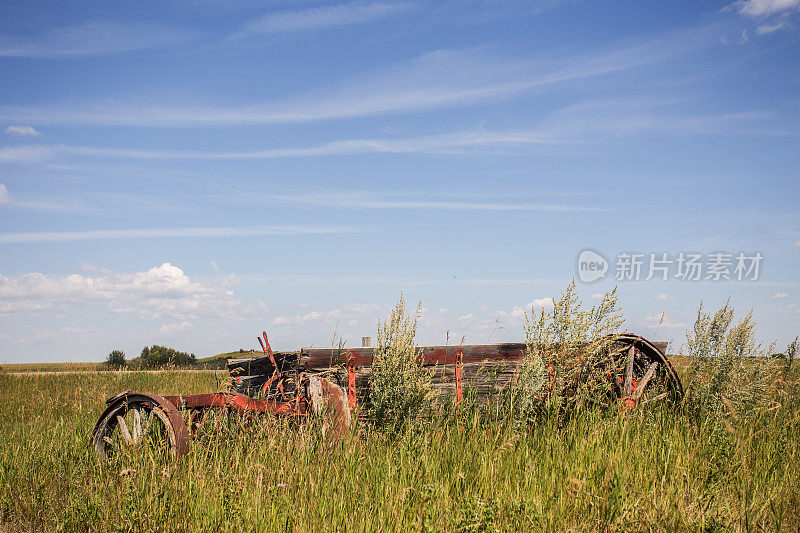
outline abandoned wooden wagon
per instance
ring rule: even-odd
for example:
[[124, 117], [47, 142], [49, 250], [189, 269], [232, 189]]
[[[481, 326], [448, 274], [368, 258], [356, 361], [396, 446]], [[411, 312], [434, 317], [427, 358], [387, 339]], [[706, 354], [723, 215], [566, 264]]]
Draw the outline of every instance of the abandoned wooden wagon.
[[[304, 419], [310, 415], [320, 415], [325, 430], [334, 438], [343, 435], [358, 417], [362, 407], [368, 404], [374, 348], [306, 348], [291, 352], [273, 352], [264, 333], [259, 339], [265, 356], [256, 358], [228, 360], [227, 367], [232, 379], [229, 390], [196, 395], [160, 396], [144, 392], [125, 391], [107, 400], [107, 406], [94, 428], [92, 442], [98, 456], [106, 458], [125, 446], [136, 446], [145, 441], [163, 444], [176, 457], [189, 452], [190, 437], [201, 429], [205, 418], [223, 411], [249, 415], [268, 414]], [[575, 381], [576, 390], [586, 381], [590, 370], [606, 382], [605, 393], [622, 402], [627, 409], [639, 404], [660, 401], [679, 401], [683, 395], [682, 385], [665, 353], [666, 343], [656, 343], [634, 334], [622, 334], [607, 339], [605, 351], [612, 363], [602, 368], [588, 368], [580, 348], [569, 356], [582, 368]], [[487, 399], [499, 391], [513, 387], [527, 349], [525, 342], [453, 346], [441, 345], [418, 347], [422, 365], [432, 370], [432, 384], [459, 404], [467, 391], [478, 399]]]

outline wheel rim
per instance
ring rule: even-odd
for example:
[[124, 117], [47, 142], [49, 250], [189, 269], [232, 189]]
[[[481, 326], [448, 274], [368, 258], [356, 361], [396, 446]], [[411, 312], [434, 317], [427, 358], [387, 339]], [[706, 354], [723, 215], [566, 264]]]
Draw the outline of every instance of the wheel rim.
[[161, 407], [148, 400], [133, 398], [120, 402], [108, 411], [95, 430], [94, 443], [96, 453], [102, 460], [108, 460], [115, 456], [142, 451], [166, 451], [173, 458], [177, 456], [176, 435], [169, 416]]

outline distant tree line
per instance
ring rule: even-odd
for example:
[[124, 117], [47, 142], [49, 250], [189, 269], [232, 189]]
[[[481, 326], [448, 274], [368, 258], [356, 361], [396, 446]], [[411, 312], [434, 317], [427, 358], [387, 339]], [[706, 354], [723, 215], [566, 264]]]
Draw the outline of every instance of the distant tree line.
[[159, 368], [167, 366], [176, 366], [181, 367], [194, 366], [196, 363], [196, 356], [192, 353], [181, 352], [173, 348], [157, 345], [153, 345], [143, 349], [140, 356], [130, 361], [126, 361], [125, 354], [120, 350], [114, 350], [108, 356], [106, 362], [106, 366], [113, 369], [120, 369], [127, 366], [137, 368]]
[[142, 368], [156, 368], [166, 366], [193, 366], [196, 362], [196, 356], [192, 353], [181, 352], [172, 348], [156, 345], [144, 348], [141, 353], [140, 360]]

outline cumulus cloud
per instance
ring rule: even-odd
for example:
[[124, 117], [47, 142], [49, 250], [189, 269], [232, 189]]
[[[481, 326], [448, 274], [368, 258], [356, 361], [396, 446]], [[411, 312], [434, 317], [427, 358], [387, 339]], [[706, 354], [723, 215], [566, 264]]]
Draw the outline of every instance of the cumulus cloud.
[[272, 321], [272, 325], [286, 327], [303, 326], [313, 324], [321, 325], [326, 324], [334, 325], [340, 322], [352, 327], [358, 325], [360, 320], [366, 318], [377, 319], [380, 315], [380, 307], [374, 304], [352, 303], [340, 308], [336, 308], [323, 311], [313, 311], [304, 314], [286, 315], [275, 317]]
[[470, 314], [465, 315], [459, 316], [458, 320], [461, 321], [470, 321], [474, 319], [474, 315]]
[[688, 324], [681, 322], [674, 322], [665, 314], [650, 314], [645, 316], [645, 320], [638, 322], [649, 330], [653, 330], [662, 329], [660, 330], [671, 329], [686, 328]]
[[158, 331], [159, 335], [163, 337], [167, 337], [171, 336], [177, 332], [185, 331], [194, 327], [194, 325], [190, 322], [185, 320], [178, 323], [172, 323], [166, 324], [160, 327]]
[[777, 293], [771, 296], [772, 299], [784, 299], [789, 297], [788, 293], [782, 292], [781, 293]]
[[24, 136], [38, 136], [42, 134], [31, 126], [15, 125], [11, 125], [6, 128], [5, 132], [10, 134], [14, 134]]
[[676, 298], [665, 293], [660, 293], [656, 296], [656, 300], [660, 301], [675, 300]]
[[168, 263], [147, 270], [133, 273], [117, 272], [99, 269], [91, 275], [72, 274], [64, 276], [51, 276], [36, 272], [24, 274], [11, 278], [0, 275], [0, 313], [55, 310], [91, 304], [102, 304], [112, 313], [132, 315], [147, 319], [177, 318], [177, 324], [196, 318], [235, 319], [256, 311], [258, 306], [238, 300], [231, 289], [233, 282], [230, 278], [208, 282], [193, 281], [180, 268]]
[[535, 299], [526, 306], [530, 309], [535, 308], [544, 308], [553, 306], [553, 298], [539, 298]]

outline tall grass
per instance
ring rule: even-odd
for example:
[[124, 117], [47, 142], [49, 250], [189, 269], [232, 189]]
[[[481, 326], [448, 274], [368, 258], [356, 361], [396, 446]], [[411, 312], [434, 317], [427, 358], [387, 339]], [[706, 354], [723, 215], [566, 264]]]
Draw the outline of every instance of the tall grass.
[[267, 418], [259, 421], [233, 420], [194, 443], [189, 455], [175, 463], [143, 452], [102, 467], [94, 457], [88, 437], [107, 396], [127, 388], [164, 393], [209, 391], [218, 386], [212, 374], [179, 372], [160, 374], [130, 372], [55, 376], [0, 375], [0, 442], [0, 520], [8, 530], [122, 531], [317, 531], [324, 525], [340, 530], [451, 531], [508, 530], [715, 530], [797, 529], [800, 522], [800, 386], [786, 381], [770, 403], [745, 424], [730, 416], [729, 427], [718, 425], [712, 417], [686, 417], [673, 410], [637, 411], [624, 417], [592, 410], [566, 420], [553, 416], [525, 428], [467, 412], [458, 417], [412, 421], [390, 435], [380, 431], [364, 432], [330, 449], [314, 427], [302, 429], [289, 421]]
[[[701, 301], [693, 329], [687, 333], [687, 353], [692, 359], [692, 363], [686, 374], [686, 404], [702, 411], [713, 413], [731, 409], [741, 414], [746, 414], [768, 403], [778, 387], [780, 379], [787, 375], [789, 367], [779, 360], [770, 356], [774, 350], [774, 344], [766, 348], [756, 342], [756, 325], [751, 311], [734, 324], [735, 310], [728, 301], [713, 314], [704, 312]], [[788, 350], [789, 365], [796, 349], [792, 343]]]
[[[524, 331], [527, 347], [519, 372], [517, 386], [513, 392], [513, 413], [517, 418], [528, 419], [543, 409], [545, 403], [569, 403], [573, 406], [585, 399], [582, 393], [588, 391], [590, 386], [578, 391], [574, 389], [580, 373], [603, 365], [605, 370], [614, 361], [609, 351], [611, 340], [610, 335], [618, 333], [624, 320], [617, 301], [616, 288], [605, 294], [599, 304], [586, 309], [578, 297], [574, 280], [561, 293], [560, 298], [553, 298], [551, 309], [542, 308], [538, 315], [533, 310], [525, 314]], [[592, 382], [592, 375], [587, 375], [587, 380], [596, 388], [607, 384], [608, 380], [604, 372], [597, 383]]]
[[392, 420], [400, 423], [431, 404], [435, 397], [435, 390], [432, 385], [432, 371], [423, 368], [420, 353], [415, 342], [417, 317], [408, 315], [404, 298], [402, 294], [389, 317], [378, 325], [377, 345], [374, 349], [369, 392], [369, 414], [377, 420]]
[[[224, 386], [219, 375], [211, 372], [113, 372], [54, 375], [0, 374], [0, 529], [76, 531], [447, 531], [797, 531], [800, 526], [800, 381], [785, 366], [763, 395], [753, 389], [739, 399], [754, 365], [769, 364], [754, 341], [754, 326], [749, 315], [733, 326], [733, 310], [727, 305], [713, 316], [700, 311], [689, 345], [695, 358], [689, 377], [692, 410], [661, 403], [622, 413], [615, 409], [579, 409], [567, 418], [558, 402], [542, 402], [538, 416], [524, 424], [507, 413], [488, 413], [466, 400], [450, 417], [415, 419], [411, 416], [428, 390], [414, 343], [415, 321], [406, 314], [403, 299], [379, 331], [376, 359], [386, 381], [372, 383], [387, 392], [383, 400], [387, 410], [401, 404], [407, 421], [386, 432], [372, 425], [357, 427], [351, 436], [330, 446], [313, 420], [303, 427], [291, 419], [222, 417], [193, 442], [189, 454], [176, 461], [147, 449], [116, 456], [110, 463], [98, 463], [88, 438], [107, 397], [127, 388], [165, 394], [210, 392]], [[551, 311], [528, 323], [528, 342], [547, 339], [572, 347], [620, 326], [613, 292], [598, 306], [584, 312], [568, 287]], [[392, 381], [391, 367], [420, 379], [416, 388], [404, 389], [406, 382]], [[558, 351], [540, 353], [540, 360], [563, 364]]]

